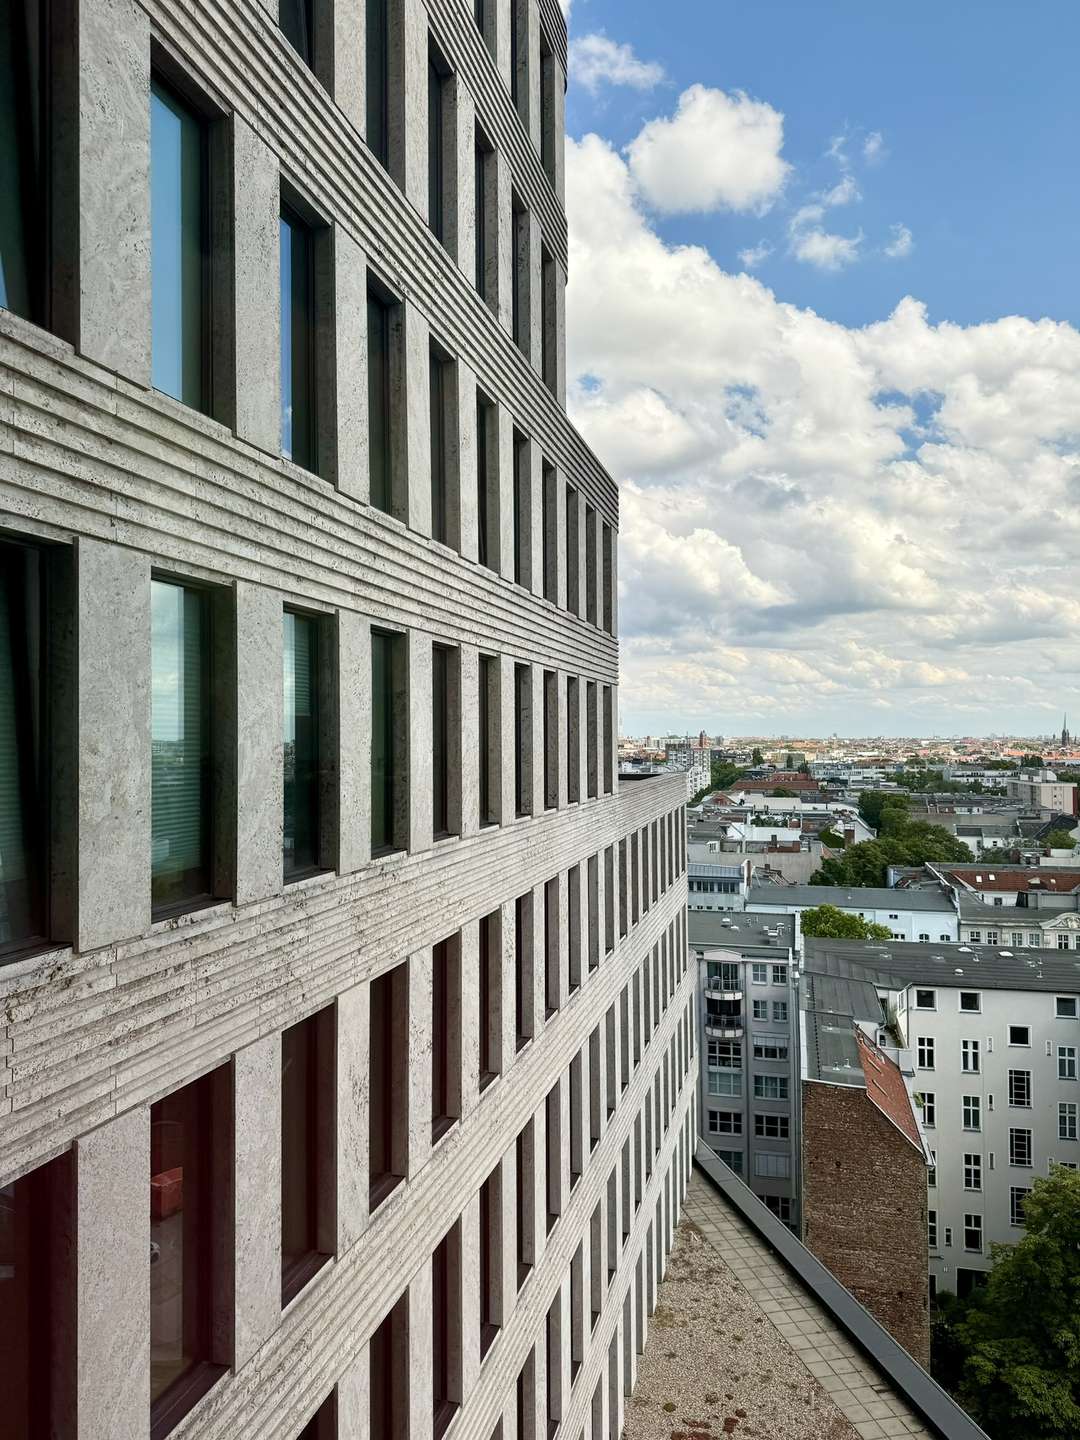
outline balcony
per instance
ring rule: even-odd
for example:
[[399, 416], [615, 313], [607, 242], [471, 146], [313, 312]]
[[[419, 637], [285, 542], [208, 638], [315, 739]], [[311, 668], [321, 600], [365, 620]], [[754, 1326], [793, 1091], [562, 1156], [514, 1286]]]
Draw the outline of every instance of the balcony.
[[742, 988], [733, 988], [718, 979], [707, 979], [705, 986], [706, 994], [716, 999], [728, 1002], [741, 1002], [743, 995]]
[[745, 1025], [745, 1018], [742, 1014], [712, 1015], [707, 1014], [705, 1018], [705, 1031], [707, 1037], [721, 1039], [737, 1039], [743, 1037]]

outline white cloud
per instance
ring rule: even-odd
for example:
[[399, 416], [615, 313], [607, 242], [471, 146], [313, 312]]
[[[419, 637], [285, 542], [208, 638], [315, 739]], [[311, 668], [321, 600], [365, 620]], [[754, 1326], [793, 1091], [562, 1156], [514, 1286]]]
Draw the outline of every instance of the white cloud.
[[914, 244], [912, 232], [907, 226], [899, 223], [891, 226], [892, 239], [884, 248], [884, 254], [889, 258], [897, 259], [904, 258], [911, 254]]
[[861, 232], [853, 237], [847, 237], [815, 228], [801, 230], [792, 238], [792, 253], [796, 259], [819, 269], [836, 272], [857, 261], [862, 237]]
[[864, 161], [871, 166], [883, 160], [887, 154], [883, 137], [880, 131], [872, 131], [865, 138], [862, 145], [862, 153]]
[[615, 42], [602, 33], [593, 33], [571, 40], [569, 47], [569, 66], [571, 82], [581, 86], [594, 95], [603, 84], [646, 90], [653, 88], [663, 80], [664, 72], [661, 64], [639, 60], [629, 44]]
[[738, 252], [738, 258], [746, 269], [753, 270], [759, 267], [773, 252], [773, 247], [766, 241], [762, 240], [755, 245], [743, 249]]
[[668, 214], [725, 210], [763, 214], [772, 206], [782, 190], [791, 166], [781, 157], [784, 116], [779, 111], [738, 91], [731, 94], [696, 84], [682, 93], [674, 116], [650, 120], [627, 148], [630, 170], [644, 198], [657, 209]]
[[574, 418], [623, 486], [620, 544], [623, 685], [619, 705], [628, 728], [691, 728], [923, 733], [990, 730], [1059, 725], [1061, 705], [1080, 711], [1080, 666], [1071, 643], [1080, 626], [1074, 557], [1080, 545], [1080, 335], [1068, 323], [1012, 317], [968, 327], [934, 321], [910, 296], [874, 325], [852, 329], [783, 301], [750, 273], [726, 273], [701, 246], [667, 244], [652, 227], [630, 162], [596, 135], [568, 145], [567, 192], [571, 245], [568, 304], [568, 369]]

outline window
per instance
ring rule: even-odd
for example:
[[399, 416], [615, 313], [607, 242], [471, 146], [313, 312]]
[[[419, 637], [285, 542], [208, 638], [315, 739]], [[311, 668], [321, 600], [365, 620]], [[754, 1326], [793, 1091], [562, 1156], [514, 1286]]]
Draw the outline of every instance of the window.
[[530, 1120], [516, 1138], [515, 1151], [516, 1232], [518, 1289], [524, 1283], [534, 1263], [535, 1229], [535, 1132], [534, 1121]]
[[541, 377], [551, 391], [555, 392], [557, 388], [556, 359], [556, 331], [557, 327], [556, 308], [556, 279], [554, 259], [546, 249], [541, 248]]
[[707, 1043], [707, 1062], [710, 1067], [740, 1069], [742, 1064], [742, 1053], [741, 1042], [713, 1039], [709, 1039]]
[[521, 585], [527, 583], [532, 571], [531, 556], [531, 541], [532, 533], [530, 496], [532, 491], [529, 442], [516, 428], [513, 432], [513, 518], [514, 540], [514, 583]]
[[1042, 942], [1042, 937], [1041, 932], [1033, 932], [1028, 934], [1027, 939], [1028, 946], [1036, 948], [1041, 948]]
[[555, 102], [556, 73], [554, 57], [545, 35], [541, 29], [540, 42], [541, 163], [551, 183], [555, 184], [556, 123]]
[[1008, 1030], [1009, 1037], [1008, 1042], [1010, 1046], [1019, 1046], [1026, 1047], [1030, 1046], [1030, 1027], [1025, 1025], [1009, 1025]]
[[786, 1023], [788, 1019], [788, 1001], [772, 1001], [773, 1022], [778, 1023]]
[[512, 334], [514, 342], [528, 359], [531, 352], [530, 270], [531, 266], [531, 229], [529, 213], [517, 195], [512, 193], [513, 268], [511, 297], [512, 311]]
[[428, 223], [435, 237], [441, 242], [446, 243], [449, 212], [447, 152], [448, 143], [453, 136], [452, 96], [449, 70], [433, 43], [429, 40], [428, 73]]
[[754, 1059], [761, 1060], [779, 1061], [788, 1059], [788, 1044], [786, 1038], [766, 1035], [754, 1035], [753, 1040]]
[[982, 1236], [982, 1215], [966, 1213], [964, 1217], [964, 1247], [966, 1251], [981, 1252], [983, 1247]]
[[935, 1068], [935, 1061], [934, 1057], [935, 1045], [933, 1037], [919, 1036], [917, 1040], [917, 1058], [918, 1068], [931, 1070]]
[[754, 1000], [752, 1003], [752, 1017], [754, 1021], [767, 1021], [769, 1017], [769, 1006], [768, 1001], [762, 1000]]
[[1030, 1167], [1032, 1163], [1032, 1133], [1030, 1129], [1022, 1128], [1011, 1128], [1009, 1132], [1010, 1160], [1011, 1165], [1021, 1167]]
[[498, 568], [498, 459], [496, 413], [493, 404], [478, 391], [476, 399], [477, 451], [477, 538], [479, 563], [494, 570]]
[[335, 1440], [338, 1434], [337, 1425], [337, 1393], [334, 1389], [326, 1398], [299, 1434], [296, 1440]]
[[789, 1178], [791, 1171], [791, 1160], [789, 1155], [759, 1151], [754, 1154], [754, 1175], [758, 1177], [771, 1178]]
[[151, 369], [154, 388], [195, 409], [209, 410], [209, 394], [205, 314], [208, 295], [209, 221], [207, 201], [208, 137], [204, 120], [156, 75], [151, 79]]
[[982, 934], [981, 929], [971, 929], [967, 937], [968, 941], [974, 943], [981, 943], [982, 939]]
[[936, 1151], [930, 1149], [930, 1162], [927, 1169], [927, 1183], [929, 1188], [935, 1188], [937, 1176]]
[[982, 1159], [981, 1154], [973, 1153], [964, 1153], [964, 1189], [970, 1191], [981, 1191]]
[[334, 1012], [330, 1008], [283, 1031], [281, 1038], [281, 1232], [283, 1308], [293, 1299], [327, 1259], [334, 1246], [319, 1215], [331, 1201], [332, 1148], [324, 1143], [330, 1133], [329, 1082], [332, 1074]]
[[449, 457], [452, 429], [449, 409], [453, 394], [453, 363], [440, 346], [433, 341], [429, 345], [430, 467], [431, 475], [431, 539], [444, 544], [451, 543], [449, 529]]
[[597, 624], [598, 603], [597, 590], [597, 518], [595, 509], [586, 503], [585, 510], [585, 616], [591, 623]]
[[549, 1439], [557, 1433], [562, 1416], [562, 1347], [561, 1292], [557, 1292], [554, 1300], [547, 1313], [544, 1331], [546, 1387], [546, 1432]]
[[373, 980], [370, 985], [369, 1048], [369, 1200], [372, 1211], [391, 1193], [405, 1176], [407, 1164], [408, 1009], [408, 965], [407, 961]]
[[371, 637], [372, 661], [371, 837], [373, 854], [404, 848], [407, 837], [407, 735], [405, 637], [373, 630]]
[[495, 151], [478, 126], [475, 131], [474, 150], [475, 243], [475, 285], [478, 293], [490, 305], [494, 305], [496, 268], [489, 265], [489, 254], [493, 260], [497, 258], [497, 232], [489, 238], [489, 229], [493, 229], [492, 196], [495, 165]]
[[370, 1434], [384, 1436], [389, 1440], [407, 1440], [409, 1421], [409, 1365], [408, 1293], [406, 1290], [373, 1335], [369, 1346]]
[[783, 1139], [790, 1139], [790, 1122], [788, 1116], [777, 1114], [754, 1114], [754, 1132], [756, 1138]]
[[917, 939], [921, 942], [929, 942], [931, 938], [929, 932], [920, 932]]
[[1068, 950], [1070, 946], [1069, 934], [1065, 933], [1059, 933], [1057, 936], [1057, 948], [1060, 950]]
[[460, 1222], [456, 1222], [447, 1233], [432, 1256], [432, 1372], [433, 1434], [436, 1440], [445, 1433], [461, 1403], [461, 1283]]
[[764, 984], [768, 983], [768, 968], [767, 964], [759, 963], [753, 963], [751, 967], [751, 973], [752, 983], [757, 984]]
[[1010, 1224], [1015, 1227], [1021, 1227], [1025, 1224], [1024, 1209], [1026, 1198], [1030, 1193], [1030, 1187], [1010, 1187]]
[[1008, 1078], [1009, 1098], [1009, 1104], [1014, 1107], [1029, 1108], [1032, 1103], [1031, 1072], [1027, 1070], [1010, 1069]]
[[566, 708], [567, 738], [567, 799], [569, 804], [575, 804], [581, 800], [581, 698], [580, 681], [577, 676], [568, 675], [566, 682], [567, 703]]
[[[999, 943], [999, 931], [995, 929], [988, 929], [986, 938], [989, 945], [996, 945]], [[995, 897], [994, 904], [999, 906], [1003, 903], [1000, 897]]]
[[709, 1110], [708, 1115], [708, 1128], [710, 1134], [739, 1135], [743, 1133], [743, 1118], [741, 1112], [731, 1111], [719, 1111]]
[[460, 728], [460, 708], [458, 702], [460, 683], [460, 652], [437, 645], [432, 649], [432, 768], [433, 790], [433, 833], [436, 840], [460, 833], [459, 797], [460, 767], [456, 758], [459, 752]]
[[[152, 752], [151, 890], [155, 917], [209, 899], [213, 893], [213, 830], [211, 806], [211, 599], [209, 591], [155, 579], [151, 584]], [[9, 850], [2, 845], [6, 874]]]
[[928, 1209], [927, 1214], [927, 1228], [928, 1248], [933, 1251], [937, 1249], [938, 1238], [937, 1233], [937, 1213], [936, 1209]]
[[[589, 798], [597, 798], [599, 788], [598, 765], [598, 731], [597, 686], [595, 682], [589, 681], [586, 685], [586, 767], [587, 791]], [[647, 851], [643, 857], [643, 872], [646, 885], [648, 881], [648, 859]], [[646, 890], [645, 909], [648, 910], [648, 893]]]
[[1055, 1014], [1057, 1018], [1070, 1018], [1075, 1019], [1077, 1015], [1077, 997], [1069, 997], [1057, 996], [1055, 1000]]
[[754, 1098], [769, 1100], [788, 1100], [788, 1078], [784, 1076], [760, 1075], [754, 1075]]
[[936, 1123], [936, 1092], [922, 1092], [922, 1120], [925, 1127], [934, 1127]]
[[1077, 1112], [1078, 1108], [1076, 1102], [1058, 1102], [1058, 1137], [1062, 1140], [1077, 1141]]
[[531, 671], [528, 665], [517, 664], [514, 668], [515, 686], [515, 778], [516, 812], [519, 817], [532, 814], [532, 789], [531, 698], [532, 682]]
[[320, 665], [320, 624], [318, 618], [288, 610], [284, 611], [283, 675], [284, 693], [283, 730], [284, 879], [289, 880], [311, 873], [320, 866]]
[[614, 617], [614, 562], [612, 532], [611, 527], [604, 523], [602, 527], [602, 551], [603, 573], [602, 587], [603, 597], [603, 628], [609, 634], [613, 633]]
[[432, 956], [431, 1068], [432, 1087], [431, 1100], [432, 1143], [438, 1140], [459, 1120], [461, 1104], [460, 1067], [461, 1014], [460, 937], [456, 935], [435, 944]]
[[981, 996], [979, 992], [959, 991], [959, 1007], [962, 1012], [981, 1012]]
[[[281, 454], [310, 471], [318, 471], [316, 386], [317, 376], [315, 345], [317, 329], [314, 237], [309, 227], [293, 209], [283, 203], [280, 218], [280, 347], [281, 377]], [[283, 0], [283, 8], [305, 8], [302, 2]]]
[[365, 26], [366, 70], [365, 80], [366, 96], [366, 141], [373, 154], [386, 167], [389, 163], [389, 134], [390, 130], [389, 113], [389, 10], [390, 0], [366, 0]]
[[557, 1222], [562, 1210], [562, 1132], [559, 1081], [546, 1094], [545, 1113], [546, 1229], [549, 1234]]
[[788, 968], [786, 964], [773, 964], [771, 968], [771, 974], [772, 984], [777, 985], [787, 985]]
[[738, 1097], [742, 1092], [742, 1077], [739, 1071], [713, 1071], [709, 1070], [707, 1076], [707, 1090], [710, 1095], [718, 1097]]
[[554, 671], [543, 671], [543, 730], [542, 743], [543, 757], [544, 803], [545, 809], [557, 808], [559, 786], [558, 763], [559, 758], [556, 738], [558, 730], [558, 698], [557, 677]]
[[502, 1034], [502, 974], [500, 946], [501, 932], [501, 912], [497, 910], [479, 920], [478, 930], [479, 1004], [480, 1028], [478, 1058], [479, 1086], [480, 1092], [501, 1072]]
[[313, 8], [313, 0], [279, 0], [279, 25], [285, 37], [308, 66], [313, 66], [314, 58], [315, 29]]
[[734, 1150], [718, 1149], [716, 1152], [721, 1162], [725, 1164], [736, 1174], [742, 1175], [744, 1168], [744, 1157], [742, 1151]]
[[400, 322], [398, 305], [381, 290], [369, 282], [367, 297], [369, 498], [372, 506], [389, 514], [397, 514], [400, 508], [396, 502], [394, 478], [395, 444], [392, 403], [392, 374]]
[[559, 1008], [561, 991], [561, 967], [563, 951], [560, 940], [559, 910], [560, 906], [559, 879], [556, 877], [544, 883], [544, 904], [543, 909], [544, 931], [544, 973], [546, 1018], [550, 1018]]
[[558, 603], [557, 521], [556, 471], [545, 461], [542, 467], [542, 572], [544, 597], [553, 603]]
[[964, 1073], [978, 1073], [980, 1069], [980, 1045], [978, 1040], [972, 1039], [963, 1039], [961, 1043], [961, 1068]]
[[533, 953], [533, 896], [531, 890], [517, 898], [515, 908], [515, 1011], [516, 1047], [519, 1051], [532, 1037], [534, 1028], [533, 1017], [534, 1006], [532, 973]]
[[565, 488], [565, 532], [567, 608], [576, 615], [580, 609], [580, 585], [579, 506], [578, 492], [568, 484]]
[[224, 1236], [216, 1232], [216, 1217], [224, 1212], [226, 1193], [216, 1162], [222, 1158], [217, 1126], [228, 1112], [232, 1086], [231, 1068], [227, 1065], [152, 1104], [150, 1112], [150, 1391], [152, 1432], [171, 1428], [225, 1371], [227, 1356], [217, 1350], [214, 1295], [216, 1274], [231, 1263], [222, 1253]]
[[74, 1159], [70, 1149], [57, 1158], [0, 1189], [0, 1338], [0, 1387], [4, 1396], [3, 1433], [12, 1437], [68, 1435], [58, 1412], [63, 1410], [65, 1393], [73, 1389], [75, 1308]]
[[981, 1097], [977, 1095], [964, 1095], [962, 1101], [963, 1129], [976, 1132], [981, 1130]]
[[479, 762], [478, 770], [479, 822], [482, 827], [498, 824], [500, 803], [499, 777], [495, 761], [498, 750], [498, 719], [500, 712], [499, 669], [497, 657], [482, 654], [479, 658], [479, 695], [478, 718]]
[[1077, 1047], [1058, 1045], [1057, 1050], [1057, 1064], [1059, 1080], [1077, 1080]]

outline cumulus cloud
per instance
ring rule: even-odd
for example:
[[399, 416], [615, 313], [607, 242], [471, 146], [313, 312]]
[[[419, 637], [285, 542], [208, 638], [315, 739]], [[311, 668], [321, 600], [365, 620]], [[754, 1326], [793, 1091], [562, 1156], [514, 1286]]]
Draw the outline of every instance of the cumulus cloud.
[[866, 136], [862, 144], [862, 155], [865, 162], [871, 165], [879, 163], [884, 159], [887, 153], [881, 131], [873, 131]]
[[[568, 145], [567, 190], [571, 250], [568, 304], [568, 368], [573, 416], [622, 485], [620, 550], [623, 662], [620, 708], [630, 730], [678, 724], [731, 733], [763, 730], [957, 732], [1054, 725], [1062, 702], [1080, 708], [1080, 669], [1070, 642], [1080, 628], [1080, 593], [1073, 560], [1080, 538], [1080, 333], [1064, 322], [1009, 317], [969, 327], [937, 321], [911, 296], [876, 323], [852, 329], [783, 301], [748, 270], [728, 274], [701, 246], [668, 243], [656, 232], [633, 159], [592, 134]], [[833, 214], [824, 194], [808, 201]]]
[[630, 45], [613, 41], [602, 33], [592, 33], [572, 40], [569, 47], [569, 67], [571, 81], [594, 94], [605, 84], [643, 90], [652, 89], [664, 79], [664, 72], [661, 64], [639, 60]]
[[798, 231], [792, 241], [792, 252], [796, 259], [827, 271], [839, 271], [854, 262], [858, 257], [862, 237], [861, 233], [853, 237], [847, 237], [825, 231], [817, 227]]
[[773, 252], [773, 247], [767, 242], [763, 240], [753, 246], [747, 247], [739, 251], [739, 259], [745, 268], [751, 270], [758, 268]]
[[884, 248], [884, 254], [889, 258], [898, 259], [907, 257], [911, 253], [914, 244], [912, 232], [906, 225], [898, 223], [891, 226], [892, 239]]
[[682, 92], [674, 115], [650, 120], [627, 147], [629, 168], [641, 193], [651, 206], [667, 214], [722, 211], [765, 214], [782, 191], [791, 166], [782, 158], [784, 116], [770, 105], [738, 92], [729, 93], [697, 84]]

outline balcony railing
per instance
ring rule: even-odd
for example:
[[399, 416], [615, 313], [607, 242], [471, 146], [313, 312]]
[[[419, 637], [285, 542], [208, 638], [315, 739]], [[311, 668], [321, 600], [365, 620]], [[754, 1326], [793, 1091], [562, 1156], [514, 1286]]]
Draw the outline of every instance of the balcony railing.
[[743, 1035], [745, 1026], [745, 1017], [741, 1014], [736, 1014], [720, 1016], [707, 1014], [705, 1018], [705, 1030], [708, 1037], [725, 1039], [738, 1038]]

